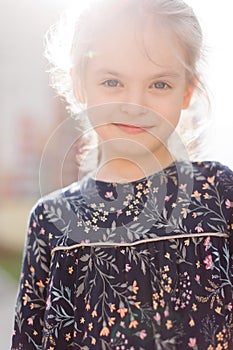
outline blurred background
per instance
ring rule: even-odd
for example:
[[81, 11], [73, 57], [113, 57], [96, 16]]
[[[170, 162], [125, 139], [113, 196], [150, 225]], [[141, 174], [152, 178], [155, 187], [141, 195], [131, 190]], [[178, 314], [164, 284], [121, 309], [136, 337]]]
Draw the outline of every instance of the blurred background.
[[[21, 264], [21, 259], [28, 217], [31, 208], [40, 196], [55, 189], [68, 184], [77, 178], [77, 169], [75, 165], [75, 147], [71, 148], [63, 155], [62, 174], [58, 170], [59, 154], [62, 150], [64, 142], [70, 137], [70, 130], [68, 117], [64, 104], [51, 89], [46, 71], [47, 63], [43, 56], [43, 37], [49, 26], [57, 20], [60, 13], [71, 1], [67, 0], [41, 0], [37, 2], [30, 0], [0, 0], [0, 105], [1, 109], [0, 120], [0, 311], [0, 333], [2, 350], [9, 349], [14, 305]], [[188, 0], [198, 15], [206, 37], [207, 52], [206, 79], [208, 83], [212, 108], [211, 115], [213, 122], [207, 143], [209, 147], [209, 159], [219, 160], [233, 169], [232, 145], [233, 117], [231, 109], [233, 72], [232, 27], [231, 10], [230, 12], [231, 0], [221, 0], [221, 9], [219, 3], [208, 0]], [[62, 124], [62, 133], [58, 131]], [[46, 152], [46, 161], [42, 158]]]

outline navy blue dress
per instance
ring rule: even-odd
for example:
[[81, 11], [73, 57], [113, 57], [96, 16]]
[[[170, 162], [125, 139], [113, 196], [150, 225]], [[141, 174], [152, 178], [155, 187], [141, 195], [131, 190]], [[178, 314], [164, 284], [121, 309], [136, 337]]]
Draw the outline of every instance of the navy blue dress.
[[110, 183], [96, 180], [89, 176], [40, 200], [31, 212], [18, 297], [16, 308], [12, 350], [86, 350], [90, 349], [141, 350], [212, 350], [233, 349], [233, 172], [219, 163], [209, 162], [192, 163], [178, 162], [157, 173], [146, 178], [128, 183]]

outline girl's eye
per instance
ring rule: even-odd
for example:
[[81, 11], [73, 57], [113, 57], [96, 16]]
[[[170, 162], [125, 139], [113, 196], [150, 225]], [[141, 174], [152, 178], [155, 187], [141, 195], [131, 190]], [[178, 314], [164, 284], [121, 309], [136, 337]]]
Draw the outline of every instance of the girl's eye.
[[158, 89], [164, 90], [170, 88], [170, 87], [167, 83], [163, 82], [155, 82], [157, 83], [153, 83], [152, 86], [153, 88]]
[[121, 86], [120, 82], [117, 80], [113, 79], [109, 79], [109, 80], [104, 81], [103, 85], [107, 87], [111, 87], [112, 88]]

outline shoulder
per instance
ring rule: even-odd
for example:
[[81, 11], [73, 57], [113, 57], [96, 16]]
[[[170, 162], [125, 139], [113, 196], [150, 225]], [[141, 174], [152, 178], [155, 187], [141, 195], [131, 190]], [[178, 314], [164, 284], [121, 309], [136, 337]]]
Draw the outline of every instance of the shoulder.
[[50, 193], [45, 195], [39, 199], [38, 203], [42, 203], [45, 204], [49, 202], [58, 202], [62, 200], [68, 200], [73, 197], [75, 196], [79, 196], [80, 194], [80, 182], [75, 182], [65, 187], [54, 191]]
[[233, 171], [227, 166], [222, 164], [222, 163], [215, 161], [202, 161], [200, 162], [195, 162], [193, 163], [193, 167], [194, 173], [202, 175], [206, 177], [213, 176], [220, 180], [231, 179], [232, 182], [233, 180]]
[[29, 226], [33, 232], [36, 227], [36, 236], [39, 237], [42, 235], [43, 240], [46, 240], [51, 249], [58, 245], [58, 241], [61, 244], [60, 240], [66, 242], [72, 232], [76, 232], [77, 228], [77, 210], [81, 207], [82, 209], [85, 205], [80, 188], [80, 182], [76, 182], [68, 186], [50, 193], [40, 198], [33, 207], [30, 214]]
[[57, 214], [59, 217], [60, 210], [64, 211], [66, 207], [66, 210], [70, 209], [70, 205], [72, 201], [72, 200], [81, 198], [80, 184], [79, 182], [75, 182], [66, 187], [56, 190], [50, 193], [43, 196], [39, 199], [36, 202], [31, 211], [31, 215], [37, 217], [42, 217], [48, 216], [48, 211], [49, 211], [56, 216]]
[[220, 191], [226, 193], [229, 195], [231, 194], [233, 200], [233, 171], [227, 166], [222, 164], [222, 163], [215, 161], [203, 161], [201, 162], [194, 162], [193, 165], [193, 172], [195, 179], [201, 181], [205, 181], [210, 184], [214, 184], [212, 185], [217, 187], [222, 190]]

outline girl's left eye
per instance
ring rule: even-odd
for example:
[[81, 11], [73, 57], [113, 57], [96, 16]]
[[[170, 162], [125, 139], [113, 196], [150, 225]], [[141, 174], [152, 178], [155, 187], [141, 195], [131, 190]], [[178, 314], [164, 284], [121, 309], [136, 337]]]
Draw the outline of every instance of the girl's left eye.
[[157, 83], [153, 83], [151, 86], [152, 88], [164, 90], [170, 88], [170, 85], [168, 83], [164, 82], [156, 82]]
[[103, 84], [104, 86], [114, 88], [112, 87], [117, 87], [121, 86], [120, 82], [117, 80], [113, 79], [109, 79], [103, 82]]

